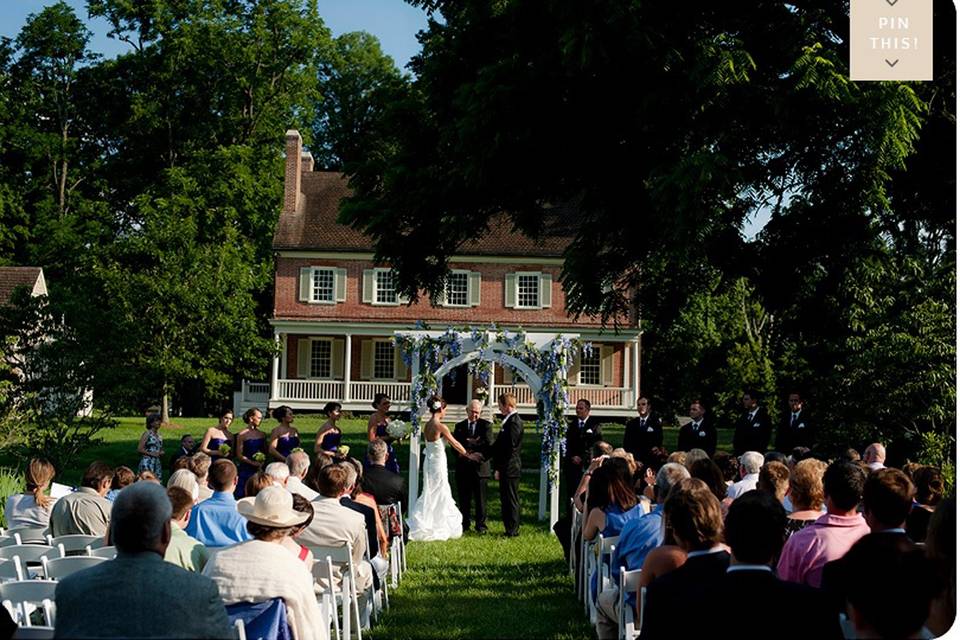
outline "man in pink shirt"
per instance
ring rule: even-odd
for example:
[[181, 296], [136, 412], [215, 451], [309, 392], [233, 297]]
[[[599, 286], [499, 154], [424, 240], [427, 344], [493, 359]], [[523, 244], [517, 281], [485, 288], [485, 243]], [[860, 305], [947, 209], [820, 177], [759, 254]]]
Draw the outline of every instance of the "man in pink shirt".
[[863, 491], [866, 477], [862, 467], [855, 463], [845, 462], [836, 462], [828, 467], [824, 475], [823, 483], [827, 512], [813, 523], [790, 537], [785, 544], [777, 568], [777, 574], [781, 579], [809, 585], [820, 588], [823, 568], [826, 563], [840, 558], [863, 536], [871, 532], [867, 524], [857, 510]]

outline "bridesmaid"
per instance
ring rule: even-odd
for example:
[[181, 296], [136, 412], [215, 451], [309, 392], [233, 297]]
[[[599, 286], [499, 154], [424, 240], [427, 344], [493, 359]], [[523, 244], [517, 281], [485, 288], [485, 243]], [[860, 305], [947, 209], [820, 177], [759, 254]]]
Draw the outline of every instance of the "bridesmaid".
[[368, 422], [368, 441], [372, 442], [377, 439], [382, 439], [387, 445], [388, 457], [384, 468], [399, 474], [400, 468], [395, 451], [391, 443], [395, 440], [387, 434], [387, 429], [390, 419], [387, 414], [391, 405], [389, 395], [382, 393], [376, 393], [372, 405], [375, 410]]
[[141, 472], [145, 470], [152, 472], [159, 480], [162, 476], [162, 467], [161, 458], [163, 454], [163, 439], [159, 432], [159, 428], [161, 424], [161, 415], [154, 413], [146, 417], [146, 430], [142, 435], [138, 444], [138, 452], [142, 455], [137, 469]]
[[238, 481], [235, 495], [238, 499], [244, 497], [244, 489], [249, 478], [261, 470], [262, 463], [252, 458], [258, 453], [264, 453], [266, 436], [259, 428], [262, 420], [262, 412], [255, 407], [247, 410], [243, 416], [243, 420], [248, 426], [237, 434], [236, 458], [239, 464]]
[[342, 405], [337, 402], [328, 402], [321, 413], [327, 416], [327, 420], [319, 429], [316, 436], [315, 453], [318, 465], [324, 466], [338, 457], [337, 449], [341, 444], [342, 432], [337, 423], [341, 416]]
[[[232, 410], [227, 410], [221, 413], [218, 425], [207, 430], [200, 445], [199, 451], [207, 454], [215, 461], [218, 459], [225, 459], [229, 458], [234, 448], [234, 435], [229, 430], [230, 425], [234, 419], [234, 415]], [[222, 444], [226, 444], [231, 447], [231, 453], [223, 454], [219, 449]]]
[[300, 446], [299, 432], [292, 425], [294, 418], [293, 410], [288, 406], [284, 405], [273, 410], [272, 415], [279, 424], [274, 428], [269, 437], [268, 457], [275, 460], [284, 462], [292, 450]]

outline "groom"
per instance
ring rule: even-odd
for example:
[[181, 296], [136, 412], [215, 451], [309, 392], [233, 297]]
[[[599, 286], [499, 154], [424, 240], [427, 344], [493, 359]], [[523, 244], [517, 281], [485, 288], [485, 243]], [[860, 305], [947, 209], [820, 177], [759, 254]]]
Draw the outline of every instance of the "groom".
[[475, 519], [477, 533], [486, 533], [486, 484], [490, 474], [490, 462], [484, 459], [483, 454], [493, 442], [493, 432], [491, 422], [480, 418], [482, 406], [479, 400], [472, 400], [467, 406], [467, 419], [456, 424], [453, 433], [454, 438], [462, 444], [469, 454], [478, 454], [458, 457], [455, 464], [455, 473], [458, 495], [458, 504], [463, 520], [463, 531], [469, 531], [471, 507], [475, 500]]
[[499, 395], [499, 409], [503, 419], [501, 428], [490, 450], [492, 454], [495, 476], [499, 482], [502, 518], [506, 536], [514, 537], [519, 535], [520, 508], [519, 495], [519, 484], [521, 473], [521, 447], [523, 431], [523, 424], [516, 410], [516, 398], [511, 392]]

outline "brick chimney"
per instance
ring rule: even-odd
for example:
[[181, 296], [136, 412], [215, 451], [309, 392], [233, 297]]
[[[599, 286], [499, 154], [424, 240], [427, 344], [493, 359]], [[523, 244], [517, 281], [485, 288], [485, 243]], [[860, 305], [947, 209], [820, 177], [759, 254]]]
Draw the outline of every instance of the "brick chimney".
[[283, 213], [295, 213], [299, 210], [301, 199], [301, 178], [302, 168], [301, 164], [302, 146], [302, 139], [298, 131], [292, 129], [286, 131], [284, 192]]

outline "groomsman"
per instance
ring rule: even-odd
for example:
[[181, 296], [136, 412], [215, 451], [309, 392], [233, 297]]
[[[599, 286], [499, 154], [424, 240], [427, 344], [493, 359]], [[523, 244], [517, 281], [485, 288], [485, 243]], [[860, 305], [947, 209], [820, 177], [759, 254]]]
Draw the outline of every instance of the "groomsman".
[[501, 513], [507, 537], [519, 536], [520, 511], [519, 484], [521, 473], [521, 451], [523, 431], [523, 424], [516, 409], [516, 397], [508, 392], [499, 396], [499, 408], [503, 419], [500, 430], [489, 450], [492, 458], [496, 478], [499, 482], [501, 505]]
[[692, 402], [689, 409], [689, 415], [692, 421], [681, 427], [679, 432], [677, 450], [682, 451], [688, 451], [694, 448], [698, 448], [703, 450], [712, 457], [715, 452], [717, 443], [717, 431], [711, 420], [706, 415], [706, 411], [702, 402], [698, 399]]
[[745, 391], [742, 397], [744, 412], [736, 422], [733, 440], [733, 451], [735, 456], [739, 456], [749, 451], [753, 451], [763, 453], [767, 451], [772, 433], [772, 424], [766, 409], [760, 406], [758, 395], [755, 391]]
[[663, 432], [660, 418], [652, 412], [652, 406], [649, 398], [642, 395], [637, 399], [637, 407], [638, 417], [632, 419], [626, 423], [624, 435], [623, 448], [634, 455], [634, 459], [645, 464], [649, 465], [650, 450], [655, 447], [661, 447], [663, 442]]
[[775, 449], [788, 455], [796, 447], [813, 448], [815, 432], [813, 424], [809, 415], [804, 406], [805, 402], [799, 393], [793, 392], [788, 395], [788, 410], [778, 428]]
[[579, 399], [576, 404], [575, 415], [568, 423], [564, 461], [567, 495], [568, 500], [573, 497], [573, 493], [580, 482], [582, 474], [591, 462], [590, 453], [593, 446], [596, 442], [602, 439], [602, 435], [599, 420], [590, 416], [591, 404], [587, 399]]
[[[477, 533], [486, 533], [486, 483], [490, 476], [490, 462], [486, 459], [477, 460], [468, 455], [456, 457], [455, 473], [458, 495], [458, 503], [463, 519], [463, 530], [468, 531], [470, 524], [471, 505], [475, 502], [475, 521]], [[493, 443], [494, 437], [491, 422], [480, 418], [482, 407], [480, 401], [474, 400], [467, 405], [467, 419], [456, 424], [453, 433], [454, 438], [462, 444], [469, 454], [479, 453], [481, 457]]]

